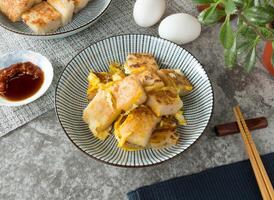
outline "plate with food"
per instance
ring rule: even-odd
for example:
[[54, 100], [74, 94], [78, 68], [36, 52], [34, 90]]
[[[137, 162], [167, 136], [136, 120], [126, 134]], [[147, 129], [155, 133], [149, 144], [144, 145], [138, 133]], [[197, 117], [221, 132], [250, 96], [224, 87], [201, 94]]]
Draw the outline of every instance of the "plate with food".
[[65, 68], [58, 82], [55, 100], [56, 112], [59, 120], [65, 132], [71, 141], [81, 150], [93, 158], [115, 166], [132, 167], [142, 167], [157, 164], [167, 160], [183, 152], [195, 142], [202, 134], [209, 122], [213, 108], [213, 91], [209, 78], [199, 61], [183, 48], [169, 41], [152, 36], [151, 35], [123, 35], [111, 37], [100, 41], [86, 48], [73, 58]]
[[27, 36], [31, 36], [42, 39], [53, 39], [66, 37], [81, 31], [93, 24], [98, 18], [102, 16], [109, 6], [112, 0], [0, 0], [0, 26], [15, 33]]

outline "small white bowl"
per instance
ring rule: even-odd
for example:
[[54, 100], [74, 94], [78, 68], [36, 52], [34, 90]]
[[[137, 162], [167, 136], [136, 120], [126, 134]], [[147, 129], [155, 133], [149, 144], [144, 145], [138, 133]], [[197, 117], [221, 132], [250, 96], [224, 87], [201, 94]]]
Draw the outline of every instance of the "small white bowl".
[[13, 64], [14, 64], [22, 62], [27, 62], [27, 61], [31, 62], [41, 68], [44, 73], [44, 81], [40, 89], [33, 95], [28, 98], [25, 99], [20, 101], [10, 101], [0, 96], [0, 106], [19, 106], [27, 104], [34, 101], [35, 100], [42, 96], [47, 90], [51, 84], [53, 79], [53, 69], [52, 65], [48, 59], [40, 54], [27, 50], [18, 50], [20, 51], [16, 51], [9, 53], [0, 56], [0, 69], [6, 68]]

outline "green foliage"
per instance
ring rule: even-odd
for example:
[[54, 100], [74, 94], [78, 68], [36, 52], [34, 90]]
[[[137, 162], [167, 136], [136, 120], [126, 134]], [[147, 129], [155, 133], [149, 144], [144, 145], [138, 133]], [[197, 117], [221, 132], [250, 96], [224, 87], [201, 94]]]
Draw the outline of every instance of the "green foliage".
[[238, 7], [243, 7], [244, 3], [245, 2], [247, 1], [241, 0], [233, 0], [233, 1], [236, 5]]
[[225, 49], [224, 57], [225, 59], [225, 63], [228, 68], [232, 69], [234, 66], [236, 62], [237, 56], [237, 42], [236, 37], [233, 42], [233, 46], [232, 44], [231, 48], [227, 49]]
[[248, 53], [246, 56], [245, 61], [245, 62], [244, 66], [247, 71], [247, 72], [251, 72], [250, 71], [253, 67], [255, 65], [256, 53], [256, 47], [254, 46]]
[[237, 53], [239, 56], [243, 56], [253, 48], [254, 41], [255, 41], [257, 36], [255, 32], [250, 27], [246, 26], [242, 26], [241, 28], [237, 30]]
[[200, 4], [214, 3], [216, 2], [213, 0], [193, 0], [195, 3]]
[[258, 29], [263, 36], [268, 40], [272, 40], [270, 41], [274, 40], [274, 29], [271, 30], [271, 29], [264, 27], [258, 27]]
[[[220, 41], [224, 49], [224, 57], [225, 63], [228, 68], [233, 68], [238, 59], [242, 58], [245, 61], [243, 65], [247, 72], [250, 72], [256, 63], [256, 46], [261, 41], [272, 41], [274, 49], [274, 29], [269, 28], [268, 24], [274, 21], [274, 8], [271, 2], [273, 0], [192, 0], [198, 4], [207, 4], [208, 8], [202, 11], [198, 17], [198, 20], [202, 23], [206, 25], [214, 24], [221, 21], [219, 19], [225, 19], [221, 26], [219, 35]], [[235, 27], [231, 25], [231, 19], [236, 16], [239, 19]], [[272, 55], [272, 63], [274, 63], [274, 52]]]
[[230, 15], [235, 13], [237, 9], [236, 10], [236, 5], [235, 4], [232, 0], [228, 0], [224, 2], [225, 7], [225, 11], [227, 15]]
[[220, 32], [220, 40], [224, 48], [227, 49], [231, 48], [233, 44], [234, 39], [234, 35], [230, 22], [230, 15], [227, 15], [227, 16], [224, 23], [222, 24]]
[[199, 21], [200, 21], [204, 24], [206, 25], [213, 24], [217, 22], [222, 18], [226, 16], [226, 15], [225, 11], [217, 9], [216, 10], [216, 6], [213, 5], [206, 9], [202, 11], [198, 17]]
[[274, 19], [274, 7], [271, 11], [271, 9], [259, 6], [255, 6], [257, 7], [252, 7], [248, 8], [243, 11], [243, 15], [252, 23], [258, 24], [260, 25], [264, 25], [273, 21]]

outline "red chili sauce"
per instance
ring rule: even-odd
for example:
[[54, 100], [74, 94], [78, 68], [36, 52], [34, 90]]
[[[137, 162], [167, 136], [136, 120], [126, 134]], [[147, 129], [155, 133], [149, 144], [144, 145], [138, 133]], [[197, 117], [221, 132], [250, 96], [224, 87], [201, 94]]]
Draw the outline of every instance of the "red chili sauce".
[[7, 68], [0, 70], [0, 96], [1, 96], [11, 101], [18, 101], [23, 100], [32, 96], [40, 89], [43, 83], [44, 79], [44, 74], [42, 70], [36, 65], [30, 62], [26, 62], [22, 63], [17, 63], [12, 65]]

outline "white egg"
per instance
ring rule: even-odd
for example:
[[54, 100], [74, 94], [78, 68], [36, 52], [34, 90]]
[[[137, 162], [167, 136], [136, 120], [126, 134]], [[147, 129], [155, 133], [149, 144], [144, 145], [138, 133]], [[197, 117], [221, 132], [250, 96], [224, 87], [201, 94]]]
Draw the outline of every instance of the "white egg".
[[161, 18], [164, 13], [166, 6], [165, 0], [137, 0], [134, 6], [133, 12], [133, 16], [135, 21], [139, 26], [144, 27], [148, 27], [152, 26], [158, 22]]
[[188, 14], [184, 13], [179, 13], [168, 16], [160, 23], [159, 30], [159, 36], [163, 38], [179, 44], [179, 45], [188, 43], [194, 40], [199, 37], [201, 30], [201, 25], [196, 18]]

